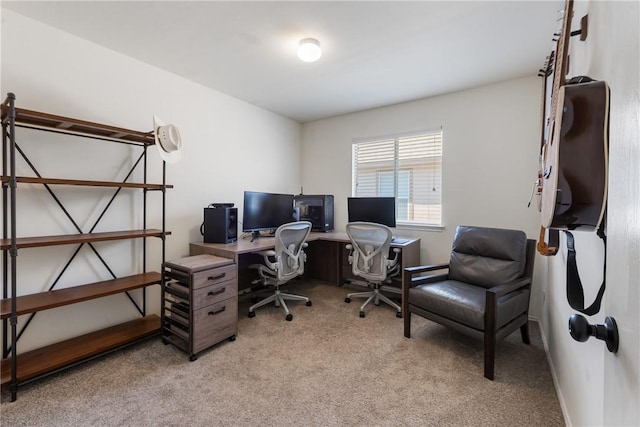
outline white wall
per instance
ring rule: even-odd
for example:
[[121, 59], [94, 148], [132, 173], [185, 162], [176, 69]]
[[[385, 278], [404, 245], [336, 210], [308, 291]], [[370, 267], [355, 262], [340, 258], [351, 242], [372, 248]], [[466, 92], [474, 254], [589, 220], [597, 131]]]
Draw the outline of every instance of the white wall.
[[[483, 87], [303, 124], [303, 163], [302, 171], [304, 192], [308, 194], [335, 194], [335, 228], [344, 230], [347, 219], [346, 198], [351, 195], [351, 151], [353, 139], [443, 127], [443, 231], [398, 228], [395, 234], [421, 237], [421, 257], [423, 263], [447, 262], [456, 226], [462, 224], [521, 229], [531, 238], [537, 239], [539, 231], [539, 212], [535, 207], [527, 208], [527, 204], [538, 169], [538, 159], [540, 143], [540, 106], [542, 81], [535, 77], [528, 77]], [[532, 297], [531, 314], [537, 317], [542, 281], [536, 278]]]
[[[176, 186], [167, 192], [167, 228], [173, 234], [167, 238], [167, 260], [187, 255], [189, 242], [201, 240], [199, 228], [203, 218], [203, 208], [212, 202], [234, 202], [241, 210], [243, 190], [297, 193], [300, 187], [301, 128], [298, 123], [212, 90], [3, 9], [2, 14], [2, 99], [8, 91], [16, 94], [18, 107], [143, 131], [151, 131], [153, 114], [179, 127], [184, 145], [181, 163], [167, 165], [167, 182]], [[35, 145], [35, 137], [22, 132], [18, 138], [45, 177], [117, 180], [130, 168], [131, 150], [105, 148], [111, 144], [83, 141], [68, 147], [51, 143]], [[136, 312], [123, 294], [70, 306], [40, 312], [19, 343], [19, 352], [136, 317]], [[19, 190], [19, 232], [22, 237], [43, 234], [62, 234], [74, 231], [42, 188], [21, 186]], [[56, 248], [20, 250], [18, 260], [19, 294], [43, 291], [62, 267], [74, 248], [61, 246]], [[94, 195], [104, 203], [109, 191], [81, 188], [55, 187], [82, 227], [89, 227], [101, 209]], [[132, 210], [130, 200], [140, 202], [140, 192], [128, 192], [117, 200], [97, 230], [102, 231], [141, 227], [140, 203]], [[64, 276], [58, 288], [111, 278], [85, 247], [75, 268]], [[106, 250], [108, 261], [119, 274], [127, 273], [132, 253], [139, 253], [140, 242], [97, 245]], [[149, 194], [149, 228], [161, 228], [159, 194]], [[150, 182], [159, 183], [162, 179], [160, 157], [152, 150], [149, 157]], [[160, 269], [159, 239], [149, 239], [149, 270]], [[159, 297], [149, 297], [151, 311], [159, 310]], [[19, 174], [30, 173], [23, 161], [18, 161]]]
[[[561, 253], [555, 257], [543, 260], [549, 267], [547, 302], [541, 321], [558, 392], [568, 425], [640, 426], [640, 323], [638, 311], [640, 304], [640, 159], [640, 4], [636, 2], [593, 2], [581, 1], [574, 4], [573, 30], [578, 29], [581, 17], [588, 13], [589, 25], [587, 41], [581, 42], [576, 36], [570, 40], [570, 63], [569, 76], [584, 75], [607, 82], [610, 88], [609, 187], [607, 231], [607, 287], [601, 312], [587, 318], [591, 324], [602, 324], [606, 315], [617, 319], [620, 335], [620, 348], [617, 354], [607, 352], [604, 342], [592, 338], [583, 344], [575, 341], [568, 335], [567, 320], [575, 311], [568, 306], [566, 295], [566, 243], [563, 235]], [[599, 238], [588, 232], [575, 232], [578, 265], [584, 288], [586, 305], [592, 302], [602, 281], [603, 271], [603, 247]]]

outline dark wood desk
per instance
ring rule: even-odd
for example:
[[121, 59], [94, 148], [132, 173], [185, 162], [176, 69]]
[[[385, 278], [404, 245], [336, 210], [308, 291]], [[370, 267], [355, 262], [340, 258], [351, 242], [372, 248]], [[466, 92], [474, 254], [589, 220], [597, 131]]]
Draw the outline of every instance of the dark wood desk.
[[[309, 245], [305, 251], [307, 255], [307, 262], [305, 266], [305, 276], [340, 286], [347, 280], [354, 277], [351, 272], [351, 267], [348, 262], [348, 252], [344, 246], [351, 241], [345, 232], [311, 232], [307, 241]], [[207, 243], [190, 243], [190, 255], [210, 254], [233, 259], [238, 267], [238, 289], [242, 290], [250, 287], [250, 281], [256, 277], [255, 272], [248, 271], [248, 265], [256, 263], [262, 263], [262, 257], [254, 253], [256, 252], [275, 248], [275, 237], [260, 237], [251, 241], [247, 239], [241, 239], [236, 242], [227, 244]], [[392, 242], [391, 247], [401, 249], [400, 260], [402, 268], [420, 265], [420, 239], [416, 238], [400, 237], [404, 242], [400, 243]]]

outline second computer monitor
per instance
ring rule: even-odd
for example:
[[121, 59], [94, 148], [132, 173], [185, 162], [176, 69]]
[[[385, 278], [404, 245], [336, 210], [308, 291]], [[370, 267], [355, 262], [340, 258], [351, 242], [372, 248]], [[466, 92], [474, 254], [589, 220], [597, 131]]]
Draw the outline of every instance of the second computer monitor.
[[294, 198], [293, 194], [281, 194], [245, 191], [244, 194], [243, 217], [242, 228], [243, 232], [252, 232], [256, 235], [259, 231], [266, 230], [274, 230], [281, 225], [290, 222], [294, 221]]
[[348, 222], [360, 222], [358, 221], [378, 223], [390, 227], [396, 227], [396, 212], [395, 197], [348, 197]]

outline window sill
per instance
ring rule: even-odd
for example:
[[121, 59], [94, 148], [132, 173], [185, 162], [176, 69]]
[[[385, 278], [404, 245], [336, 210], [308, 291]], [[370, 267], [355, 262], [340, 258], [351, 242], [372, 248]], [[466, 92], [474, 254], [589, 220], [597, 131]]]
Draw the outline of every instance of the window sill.
[[441, 232], [445, 230], [445, 227], [441, 225], [418, 224], [410, 223], [405, 223], [397, 222], [396, 229], [407, 230], [425, 231], [434, 232]]

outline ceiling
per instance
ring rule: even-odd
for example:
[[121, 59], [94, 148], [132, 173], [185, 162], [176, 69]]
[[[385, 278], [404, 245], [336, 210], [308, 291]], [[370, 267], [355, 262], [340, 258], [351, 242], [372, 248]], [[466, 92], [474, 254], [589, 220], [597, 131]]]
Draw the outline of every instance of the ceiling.
[[[232, 96], [300, 122], [305, 122], [441, 94], [514, 78], [535, 75], [552, 48], [551, 37], [558, 27], [557, 18], [564, 2], [557, 1], [285, 1], [281, 2], [255, 1], [1, 1], [3, 7]], [[319, 39], [323, 52], [320, 61], [305, 64], [296, 57], [297, 41], [308, 37]]]

